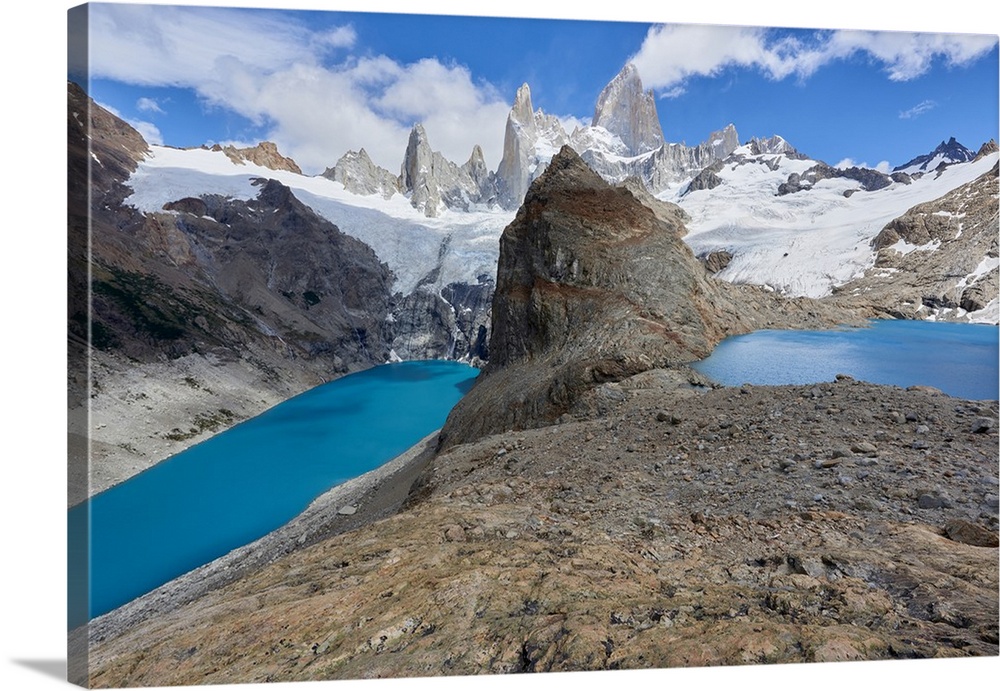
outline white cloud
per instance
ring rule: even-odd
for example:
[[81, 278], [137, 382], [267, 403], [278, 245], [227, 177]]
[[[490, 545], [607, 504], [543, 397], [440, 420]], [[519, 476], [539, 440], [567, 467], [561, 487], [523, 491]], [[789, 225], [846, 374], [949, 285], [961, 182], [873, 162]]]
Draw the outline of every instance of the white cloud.
[[146, 121], [136, 120], [128, 120], [128, 123], [138, 131], [147, 143], [161, 146], [164, 142], [161, 132], [155, 124]]
[[488, 166], [496, 168], [501, 154], [505, 120], [511, 104], [490, 85], [476, 82], [466, 67], [428, 59], [405, 65], [383, 55], [352, 57], [343, 50], [355, 46], [359, 37], [350, 25], [317, 32], [275, 13], [203, 8], [92, 4], [91, 9], [91, 74], [135, 84], [180, 86], [194, 89], [208, 106], [231, 110], [268, 129], [268, 137], [308, 172], [320, 172], [347, 151], [364, 147], [376, 163], [394, 172], [399, 170], [411, 125], [422, 121], [433, 148], [458, 163], [466, 161], [476, 143], [482, 146]]
[[949, 66], [967, 65], [996, 46], [997, 38], [991, 35], [943, 34], [841, 30], [789, 35], [757, 28], [696, 25], [660, 25], [651, 28], [638, 52], [632, 57], [647, 87], [667, 91], [667, 95], [674, 96], [688, 78], [695, 76], [712, 76], [729, 67], [756, 68], [772, 79], [779, 80], [791, 76], [805, 78], [832, 62], [863, 54], [881, 64], [890, 80], [905, 81], [918, 77], [926, 72], [935, 58], [941, 59]]
[[591, 125], [591, 119], [583, 119], [573, 116], [557, 116], [563, 129], [568, 133], [572, 133], [575, 129], [587, 127]]
[[90, 6], [89, 25], [91, 38], [90, 69], [92, 74], [133, 84], [164, 85], [196, 87], [216, 71], [218, 61], [228, 58], [260, 71], [271, 71], [302, 61], [313, 62], [317, 45], [329, 45], [300, 24], [290, 23], [278, 14], [213, 8], [143, 5], [94, 4]]
[[343, 26], [337, 27], [321, 36], [321, 41], [335, 48], [348, 48], [353, 47], [357, 39], [357, 35], [352, 26]]
[[854, 167], [873, 169], [879, 172], [887, 174], [891, 171], [891, 164], [887, 161], [882, 161], [874, 166], [872, 166], [865, 162], [859, 163], [850, 158], [845, 158], [836, 164], [833, 168], [842, 169], [846, 169]]
[[145, 97], [137, 99], [136, 108], [142, 112], [149, 112], [161, 114], [165, 114], [165, 111], [160, 106], [155, 99]]
[[883, 63], [890, 79], [894, 81], [906, 81], [918, 77], [926, 72], [935, 58], [942, 58], [949, 67], [966, 65], [982, 56], [997, 44], [997, 37], [988, 35], [891, 32], [847, 31], [835, 31], [829, 44], [831, 59], [843, 57], [859, 52], [864, 52]]
[[910, 119], [921, 115], [937, 106], [936, 102], [932, 100], [925, 100], [905, 111], [901, 111], [899, 114], [899, 119]]

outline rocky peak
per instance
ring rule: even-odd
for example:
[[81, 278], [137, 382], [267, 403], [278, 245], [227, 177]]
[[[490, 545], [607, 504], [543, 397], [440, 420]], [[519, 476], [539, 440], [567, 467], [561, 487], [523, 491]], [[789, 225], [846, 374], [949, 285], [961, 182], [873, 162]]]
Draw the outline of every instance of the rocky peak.
[[534, 112], [531, 99], [530, 89], [528, 83], [523, 83], [518, 89], [516, 93], [515, 98], [508, 120], [512, 120], [528, 130], [533, 129], [534, 125]]
[[990, 140], [982, 145], [976, 155], [976, 159], [979, 159], [993, 153], [998, 152], [998, 146], [996, 141], [991, 138]]
[[637, 155], [657, 149], [664, 141], [652, 91], [644, 92], [637, 68], [631, 63], [627, 63], [611, 82], [602, 90], [597, 102], [591, 126], [599, 126], [620, 137], [632, 155]]
[[233, 162], [241, 165], [248, 162], [274, 170], [282, 170], [302, 174], [301, 170], [294, 160], [281, 154], [275, 143], [268, 141], [263, 141], [253, 147], [237, 148], [231, 145], [219, 148], [217, 144], [213, 149], [223, 151]]
[[748, 143], [751, 154], [755, 155], [766, 154], [783, 154], [791, 157], [804, 158], [797, 150], [779, 135], [775, 135], [768, 138], [761, 138], [753, 137]]
[[538, 134], [535, 125], [535, 113], [533, 112], [529, 86], [525, 83], [518, 89], [506, 123], [502, 158], [496, 173], [499, 203], [506, 208], [518, 208], [531, 181], [533, 171], [538, 169], [535, 144]]
[[357, 152], [348, 151], [339, 159], [333, 168], [328, 168], [322, 175], [327, 178], [343, 184], [346, 190], [356, 194], [364, 195], [379, 194], [387, 199], [391, 198], [395, 193], [399, 192], [399, 179], [387, 170], [374, 164], [364, 148]]
[[422, 125], [418, 123], [411, 129], [399, 179], [401, 192], [410, 195], [411, 203], [415, 208], [422, 209], [428, 217], [437, 216], [440, 211], [442, 200], [437, 177], [434, 170], [434, 153], [430, 147], [427, 135]]
[[730, 123], [721, 130], [711, 132], [706, 142], [711, 148], [713, 156], [719, 160], [723, 159], [732, 153], [740, 145], [737, 131], [734, 124]]
[[401, 188], [405, 191], [411, 191], [420, 184], [422, 177], [430, 172], [432, 164], [432, 153], [425, 130], [422, 124], [416, 123], [411, 130], [401, 169], [400, 182]]
[[480, 191], [479, 201], [490, 202], [496, 198], [495, 174], [488, 170], [482, 150], [479, 145], [475, 145], [469, 159], [461, 168], [464, 174], [468, 175]]
[[893, 172], [902, 171], [910, 173], [931, 171], [942, 163], [946, 164], [967, 162], [973, 160], [976, 154], [958, 142], [953, 136], [946, 141], [942, 141], [932, 152], [917, 157], [893, 169]]
[[[123, 183], [149, 152], [148, 144], [136, 130], [126, 122], [102, 108], [98, 107], [79, 85], [73, 82], [67, 82], [68, 92], [68, 127], [70, 147], [79, 147], [80, 156], [76, 159], [84, 168], [89, 162], [94, 164], [93, 174], [95, 183], [103, 190], [110, 186], [111, 181]], [[110, 178], [105, 185], [105, 177]]]

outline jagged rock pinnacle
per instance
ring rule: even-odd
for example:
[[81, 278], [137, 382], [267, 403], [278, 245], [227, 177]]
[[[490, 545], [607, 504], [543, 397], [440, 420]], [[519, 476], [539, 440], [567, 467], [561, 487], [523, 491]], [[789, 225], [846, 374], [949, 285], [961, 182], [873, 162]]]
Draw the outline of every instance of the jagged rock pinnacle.
[[618, 74], [604, 89], [598, 98], [592, 123], [593, 126], [599, 126], [618, 136], [627, 147], [632, 155], [636, 155], [657, 149], [665, 142], [656, 109], [653, 91], [644, 92], [637, 68], [631, 63], [627, 63]]
[[524, 127], [533, 128], [534, 122], [534, 114], [529, 85], [525, 82], [517, 90], [510, 115], [512, 119]]

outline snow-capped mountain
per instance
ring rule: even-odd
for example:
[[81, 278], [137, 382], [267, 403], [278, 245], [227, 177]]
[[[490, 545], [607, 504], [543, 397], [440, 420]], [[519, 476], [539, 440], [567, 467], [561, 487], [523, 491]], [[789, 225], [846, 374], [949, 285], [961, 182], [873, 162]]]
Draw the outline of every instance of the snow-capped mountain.
[[615, 133], [627, 149], [627, 155], [636, 156], [652, 151], [663, 145], [664, 139], [655, 104], [655, 98], [652, 91], [644, 92], [637, 68], [629, 62], [602, 91], [598, 97], [592, 122], [592, 127], [599, 127], [611, 133]]
[[[494, 274], [498, 237], [529, 186], [560, 147], [569, 143], [602, 178], [617, 184], [632, 176], [659, 199], [676, 203], [689, 214], [687, 242], [698, 255], [709, 258], [723, 280], [766, 285], [791, 296], [825, 296], [874, 267], [878, 249], [871, 243], [887, 224], [916, 205], [936, 199], [986, 173], [995, 157], [986, 147], [978, 158], [954, 139], [888, 174], [865, 168], [835, 168], [799, 152], [782, 137], [754, 138], [740, 146], [734, 125], [712, 133], [696, 148], [662, 141], [653, 100], [643, 91], [637, 70], [628, 64], [599, 96], [593, 123], [567, 134], [558, 118], [534, 109], [528, 84], [518, 88], [507, 122], [503, 157], [496, 172], [487, 170], [478, 146], [464, 165], [454, 164], [432, 149], [426, 131], [418, 124], [413, 129], [398, 177], [372, 163], [364, 151], [347, 153], [321, 176], [313, 177], [260, 167], [217, 151], [182, 151], [154, 146], [128, 182], [134, 193], [127, 201], [149, 212], [174, 199], [211, 192], [250, 200], [256, 193], [251, 177], [276, 177], [319, 214], [372, 247], [395, 274], [395, 289], [407, 296], [417, 290], [438, 292], [449, 284], [477, 285]], [[933, 165], [934, 175], [922, 174], [920, 168]]]
[[609, 83], [598, 97], [591, 125], [567, 133], [559, 119], [538, 109], [533, 112], [529, 86], [525, 83], [519, 88], [506, 125], [503, 156], [496, 175], [500, 206], [512, 210], [519, 206], [530, 183], [542, 173], [554, 154], [565, 144], [569, 144], [588, 165], [608, 181], [616, 183], [633, 176], [642, 180], [648, 189], [655, 193], [686, 179], [732, 152], [740, 144], [733, 124], [710, 134], [706, 142], [694, 147], [664, 141], [652, 92], [644, 92], [638, 70], [629, 62]]
[[[967, 195], [995, 183], [997, 155], [986, 146], [982, 155], [970, 160], [935, 166], [935, 175], [908, 175], [903, 170], [889, 175], [862, 168], [837, 169], [799, 154], [784, 141], [778, 148], [755, 139], [696, 176], [688, 186], [660, 196], [681, 206], [691, 218], [685, 240], [697, 255], [707, 259], [722, 280], [765, 285], [791, 296], [823, 297], [867, 274], [881, 255], [885, 264], [886, 243], [876, 240], [899, 218], [920, 205], [931, 205], [959, 188], [968, 188]], [[976, 270], [996, 260], [996, 201], [993, 197], [991, 216], [987, 193], [984, 209], [964, 226], [954, 225], [947, 239], [956, 241], [949, 251], [966, 259], [951, 268], [925, 266], [924, 272], [954, 273], [953, 283], [996, 280], [996, 272]], [[942, 314], [939, 308], [956, 307], [958, 302], [919, 295], [911, 316], [996, 321], [996, 288], [985, 291], [993, 297], [974, 310], [955, 310]], [[940, 242], [923, 241], [897, 246], [900, 251], [934, 252], [941, 246]], [[960, 219], [962, 211], [940, 211], [941, 216]], [[882, 271], [875, 278], [889, 279], [892, 272]], [[994, 236], [993, 244], [972, 239]], [[927, 306], [919, 314], [916, 308], [925, 302]], [[984, 311], [992, 299], [992, 311]]]
[[371, 160], [365, 149], [361, 148], [358, 152], [348, 151], [336, 162], [335, 166], [326, 169], [322, 175], [327, 178], [343, 185], [345, 190], [357, 195], [368, 195], [377, 194], [387, 199], [401, 192], [399, 177], [376, 165]]
[[941, 165], [971, 161], [976, 157], [976, 153], [970, 150], [951, 137], [948, 141], [944, 141], [930, 153], [918, 156], [908, 162], [894, 168], [892, 172], [901, 172], [913, 175], [936, 170]]
[[548, 161], [569, 140], [558, 118], [533, 109], [529, 85], [523, 84], [517, 91], [513, 105], [506, 122], [503, 153], [496, 175], [499, 205], [506, 209], [517, 209], [532, 180], [540, 175]]
[[428, 134], [418, 122], [412, 129], [398, 176], [373, 164], [363, 149], [348, 152], [322, 174], [358, 195], [380, 195], [388, 199], [399, 193], [427, 217], [437, 217], [447, 210], [480, 211], [496, 206], [509, 211], [518, 208], [531, 182], [543, 172], [550, 159], [564, 144], [570, 144], [593, 169], [610, 181], [619, 182], [633, 175], [641, 179], [652, 192], [658, 192], [693, 175], [732, 152], [740, 142], [733, 124], [709, 135], [708, 141], [693, 147], [664, 141], [652, 93], [644, 91], [637, 69], [629, 63], [599, 94], [591, 125], [567, 132], [560, 119], [533, 107], [529, 84], [523, 84], [517, 91], [506, 122], [502, 157], [496, 171], [487, 170], [480, 147], [475, 147], [468, 161], [460, 166], [433, 150]]

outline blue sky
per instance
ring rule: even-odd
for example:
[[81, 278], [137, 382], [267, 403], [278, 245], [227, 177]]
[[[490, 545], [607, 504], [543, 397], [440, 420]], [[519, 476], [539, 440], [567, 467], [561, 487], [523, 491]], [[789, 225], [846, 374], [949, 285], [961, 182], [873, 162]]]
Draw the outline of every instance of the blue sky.
[[183, 147], [217, 142], [247, 145], [271, 138], [309, 173], [321, 172], [349, 149], [365, 148], [378, 165], [398, 171], [411, 124], [423, 121], [432, 146], [460, 164], [468, 158], [474, 143], [482, 146], [491, 169], [500, 161], [505, 118], [518, 85], [529, 83], [535, 107], [562, 118], [568, 127], [589, 123], [599, 91], [629, 59], [637, 63], [645, 87], [653, 89], [666, 140], [696, 144], [731, 121], [743, 139], [780, 134], [803, 152], [831, 163], [900, 164], [953, 136], [974, 150], [998, 133], [998, 56], [996, 35], [800, 29], [791, 30], [610, 21], [524, 19], [125, 5], [91, 5], [91, 95], [137, 126], [152, 141]]

